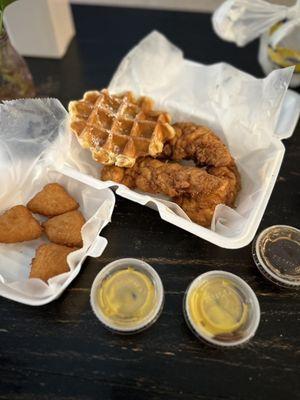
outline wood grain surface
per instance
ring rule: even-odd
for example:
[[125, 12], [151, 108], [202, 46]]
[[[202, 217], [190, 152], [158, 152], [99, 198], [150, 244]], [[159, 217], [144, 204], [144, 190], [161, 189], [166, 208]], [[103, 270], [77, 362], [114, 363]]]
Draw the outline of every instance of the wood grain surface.
[[[299, 378], [300, 350], [300, 316], [299, 293], [278, 288], [264, 279], [255, 266], [251, 254], [251, 245], [238, 250], [225, 250], [202, 240], [161, 220], [157, 212], [118, 197], [111, 222], [102, 233], [108, 240], [108, 246], [100, 259], [87, 259], [80, 274], [59, 299], [44, 307], [30, 307], [0, 298], [0, 399], [81, 400], [93, 399], [134, 400], [146, 399], [231, 400], [298, 399], [300, 390]], [[64, 59], [60, 61], [28, 59], [41, 96], [56, 96], [66, 105], [69, 100], [81, 97], [84, 90], [106, 86], [120, 60], [135, 43], [154, 28], [160, 30], [185, 51], [185, 57], [207, 63], [224, 60], [257, 76], [263, 76], [256, 59], [257, 42], [242, 49], [221, 41], [213, 33], [208, 15], [187, 13], [96, 7], [72, 6], [78, 34]], [[182, 313], [182, 301], [187, 286], [198, 274], [215, 269], [221, 269], [235, 273], [247, 281], [256, 292], [261, 306], [261, 322], [255, 337], [243, 347], [225, 350], [214, 348], [198, 341], [185, 324]], [[167, 297], [161, 318], [148, 330], [135, 336], [117, 336], [104, 329], [93, 314], [89, 304], [89, 294], [92, 281], [101, 268], [109, 262], [122, 257], [137, 257], [149, 262], [161, 276]], [[299, 227], [299, 186], [300, 126], [298, 125], [293, 137], [285, 142], [286, 154], [275, 188], [259, 229], [275, 224], [288, 224]]]

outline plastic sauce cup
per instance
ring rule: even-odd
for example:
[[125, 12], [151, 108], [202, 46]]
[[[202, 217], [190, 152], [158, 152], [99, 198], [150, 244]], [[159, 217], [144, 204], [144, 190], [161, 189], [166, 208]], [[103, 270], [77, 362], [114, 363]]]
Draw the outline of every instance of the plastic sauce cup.
[[[184, 298], [183, 307], [185, 319], [192, 332], [200, 339], [208, 343], [216, 346], [227, 347], [238, 346], [248, 341], [255, 333], [258, 327], [260, 320], [260, 307], [255, 293], [247, 283], [236, 275], [223, 271], [210, 271], [199, 276], [191, 283], [187, 290]], [[197, 322], [195, 315], [201, 316]]]
[[274, 225], [262, 231], [253, 242], [252, 251], [253, 258], [260, 272], [268, 279], [279, 286], [283, 286], [287, 288], [300, 288], [300, 230], [290, 226], [282, 225]]
[[[105, 327], [116, 333], [123, 334], [131, 334], [139, 332], [151, 326], [158, 318], [162, 311], [164, 300], [164, 289], [160, 278], [156, 271], [148, 264], [144, 261], [132, 258], [123, 258], [115, 261], [105, 266], [97, 275], [92, 285], [90, 297], [91, 306], [96, 316]], [[108, 316], [101, 307], [99, 300], [99, 292], [107, 280], [115, 274], [119, 272], [128, 270], [128, 268], [136, 272], [145, 276], [148, 283], [151, 282], [151, 291], [154, 291], [154, 298], [153, 305], [143, 317], [142, 319], [133, 323], [126, 325], [126, 317], [121, 324], [113, 318]], [[133, 292], [132, 294], [129, 287], [128, 291], [125, 286], [123, 294], [125, 302], [128, 295], [131, 303], [135, 296]], [[113, 283], [109, 290], [114, 292]]]

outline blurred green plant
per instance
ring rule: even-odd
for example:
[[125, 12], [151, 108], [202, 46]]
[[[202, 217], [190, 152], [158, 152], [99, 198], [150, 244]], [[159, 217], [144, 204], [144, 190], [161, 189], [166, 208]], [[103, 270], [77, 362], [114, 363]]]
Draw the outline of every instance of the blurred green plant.
[[0, 36], [2, 35], [4, 30], [3, 21], [3, 17], [5, 8], [10, 4], [16, 1], [17, 0], [0, 0]]
[[17, 98], [34, 97], [35, 93], [35, 90], [32, 77], [25, 61], [12, 46], [6, 33], [3, 21], [4, 12], [7, 6], [17, 0], [0, 0], [0, 102], [3, 100], [9, 100]]

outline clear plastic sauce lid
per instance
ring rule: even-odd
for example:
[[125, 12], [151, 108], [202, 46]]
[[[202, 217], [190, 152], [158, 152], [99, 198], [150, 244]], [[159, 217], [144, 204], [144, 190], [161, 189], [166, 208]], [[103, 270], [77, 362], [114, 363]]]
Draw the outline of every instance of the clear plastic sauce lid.
[[254, 241], [252, 251], [254, 260], [257, 266], [264, 276], [276, 284], [287, 287], [300, 287], [300, 231], [294, 227], [282, 225], [276, 225], [268, 228], [261, 232]]
[[96, 277], [92, 285], [90, 298], [92, 309], [99, 320], [109, 329], [117, 333], [129, 334], [138, 332], [145, 329], [154, 323], [162, 311], [164, 296], [163, 286], [159, 276], [153, 268], [148, 264], [140, 260], [128, 258], [114, 261], [102, 269]]
[[260, 318], [260, 307], [256, 295], [247, 283], [237, 276], [233, 274], [223, 271], [212, 271], [201, 275], [192, 282], [186, 293], [184, 301], [184, 315], [189, 326], [196, 336], [212, 344], [225, 347], [234, 346], [239, 345], [249, 340], [256, 332]]

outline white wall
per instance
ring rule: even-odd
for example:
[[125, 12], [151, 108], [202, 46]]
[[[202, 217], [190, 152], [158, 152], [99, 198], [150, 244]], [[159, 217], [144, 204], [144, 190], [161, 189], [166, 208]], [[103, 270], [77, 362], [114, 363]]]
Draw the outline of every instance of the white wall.
[[223, 0], [71, 0], [72, 3], [83, 4], [89, 4], [102, 5], [113, 6], [136, 7], [144, 8], [165, 9], [174, 10], [197, 11], [210, 11], [216, 8]]
[[[217, 6], [223, 2], [223, 0], [70, 0], [71, 3], [82, 4], [87, 4], [102, 5], [113, 6], [136, 7], [147, 8], [164, 9], [175, 10], [209, 12], [214, 10]], [[268, 0], [273, 3], [286, 4], [290, 5], [294, 4], [295, 0]]]

